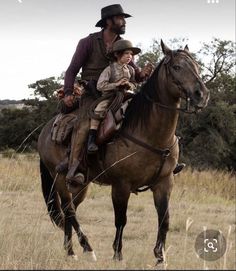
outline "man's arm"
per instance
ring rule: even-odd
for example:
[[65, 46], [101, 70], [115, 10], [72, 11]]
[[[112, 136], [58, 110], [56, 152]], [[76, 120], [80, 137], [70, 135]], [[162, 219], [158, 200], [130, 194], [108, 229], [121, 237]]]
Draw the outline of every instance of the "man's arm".
[[79, 71], [83, 66], [86, 62], [89, 56], [89, 52], [91, 52], [92, 46], [91, 40], [90, 36], [80, 40], [78, 44], [75, 52], [73, 56], [70, 64], [67, 70], [66, 70], [64, 82], [64, 88], [65, 96], [72, 95], [73, 92], [75, 79]]
[[148, 79], [148, 78], [151, 74], [153, 70], [154, 66], [150, 63], [146, 64], [146, 66], [142, 69], [137, 66], [132, 59], [130, 63], [129, 64], [129, 65], [134, 68], [135, 72], [135, 78], [136, 82], [138, 82], [139, 83], [144, 81]]

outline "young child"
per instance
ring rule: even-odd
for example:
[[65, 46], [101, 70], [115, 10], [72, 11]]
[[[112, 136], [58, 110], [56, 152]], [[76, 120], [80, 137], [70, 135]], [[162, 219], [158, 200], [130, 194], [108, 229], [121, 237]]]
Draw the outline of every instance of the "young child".
[[[133, 46], [129, 40], [124, 40], [122, 39], [117, 41], [113, 44], [113, 48], [111, 54], [115, 61], [105, 68], [98, 79], [97, 86], [98, 91], [101, 91], [103, 96], [112, 91], [116, 91], [120, 89], [127, 91], [132, 92], [136, 89], [137, 85], [135, 81], [135, 73], [134, 68], [127, 64], [132, 60], [133, 56], [141, 52], [139, 48]], [[88, 152], [93, 153], [97, 151], [98, 147], [95, 142], [98, 126], [99, 128], [100, 121], [95, 119], [91, 119], [90, 126], [88, 142]], [[104, 113], [112, 101], [108, 99], [105, 99], [97, 105], [94, 112], [100, 115]]]

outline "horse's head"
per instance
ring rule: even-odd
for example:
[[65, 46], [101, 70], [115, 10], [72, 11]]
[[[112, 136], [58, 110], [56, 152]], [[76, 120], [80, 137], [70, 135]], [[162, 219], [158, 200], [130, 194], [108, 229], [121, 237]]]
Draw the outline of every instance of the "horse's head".
[[177, 98], [185, 98], [187, 102], [186, 111], [189, 111], [189, 105], [193, 106], [197, 110], [204, 108], [207, 104], [209, 99], [209, 90], [207, 89], [199, 75], [199, 71], [197, 62], [193, 58], [190, 53], [187, 46], [187, 44], [183, 50], [172, 50], [167, 47], [161, 39], [161, 44], [162, 50], [165, 56], [163, 62], [166, 68], [167, 80], [168, 88], [171, 93], [172, 97]]

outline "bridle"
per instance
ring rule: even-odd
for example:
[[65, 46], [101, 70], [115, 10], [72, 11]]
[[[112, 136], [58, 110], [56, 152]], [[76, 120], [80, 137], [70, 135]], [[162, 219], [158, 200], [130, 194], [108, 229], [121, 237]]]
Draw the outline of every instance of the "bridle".
[[[172, 107], [161, 103], [157, 101], [152, 98], [150, 98], [146, 92], [144, 93], [143, 94], [146, 99], [156, 105], [165, 109], [171, 110], [178, 111], [189, 114], [195, 114], [197, 113], [199, 109], [195, 108], [194, 110], [190, 110], [190, 106], [191, 101], [189, 91], [185, 89], [180, 81], [176, 78], [175, 77], [173, 73], [169, 67], [168, 64], [170, 62], [171, 58], [170, 56], [164, 56], [166, 57], [162, 60], [165, 66], [167, 74], [168, 72], [171, 76], [172, 82], [179, 88], [180, 92], [185, 93], [185, 102], [186, 100], [185, 106], [184, 108], [180, 107], [181, 108]], [[175, 55], [180, 52], [182, 52], [187, 56], [185, 57], [190, 57], [195, 63], [195, 61], [186, 51], [182, 50], [176, 50], [171, 52], [173, 52], [173, 55]], [[191, 69], [192, 72], [198, 80], [200, 83], [200, 79], [198, 75], [192, 70]]]
[[190, 97], [186, 95], [185, 100], [186, 100], [186, 104], [185, 108], [181, 108], [181, 107], [179, 108], [168, 106], [159, 102], [156, 102], [154, 99], [150, 98], [145, 92], [144, 96], [146, 99], [156, 105], [165, 109], [171, 110], [178, 111], [190, 114], [196, 114], [198, 110], [195, 108], [194, 110], [190, 110]]

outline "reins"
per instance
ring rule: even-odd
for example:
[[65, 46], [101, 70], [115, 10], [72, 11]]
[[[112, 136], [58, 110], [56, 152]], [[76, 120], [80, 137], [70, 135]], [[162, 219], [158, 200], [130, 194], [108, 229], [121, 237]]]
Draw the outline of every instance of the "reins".
[[190, 96], [189, 98], [186, 94], [186, 107], [184, 108], [179, 108], [173, 107], [163, 104], [159, 102], [157, 102], [149, 97], [146, 93], [144, 93], [144, 97], [149, 101], [156, 105], [158, 105], [160, 107], [170, 110], [178, 111], [189, 114], [195, 114], [197, 113], [197, 109], [190, 111]]
[[[165, 109], [178, 111], [189, 114], [195, 114], [197, 113], [197, 109], [195, 108], [194, 110], [190, 110], [190, 105], [191, 99], [190, 101], [190, 96], [187, 90], [183, 88], [182, 84], [176, 79], [171, 71], [167, 65], [170, 62], [171, 58], [169, 57], [165, 57], [167, 58], [163, 60], [163, 64], [165, 65], [167, 71], [171, 76], [172, 81], [176, 84], [179, 89], [185, 93], [186, 107], [184, 108], [179, 108], [166, 105], [156, 101], [151, 98], [146, 94], [148, 93], [143, 93], [143, 96], [149, 101], [156, 105]], [[183, 50], [178, 50], [173, 52], [175, 53], [175, 54], [179, 52], [185, 52], [183, 53], [193, 61], [195, 60]], [[195, 72], [191, 69], [193, 74], [199, 79], [199, 78]]]
[[[112, 92], [102, 96], [95, 100], [90, 107], [88, 113], [90, 117], [91, 118], [99, 120], [105, 119], [104, 118], [108, 110], [112, 110], [114, 113], [119, 109], [122, 103], [124, 97], [124, 93], [121, 91], [115, 91], [117, 92]], [[95, 109], [98, 104], [104, 100], [111, 100], [111, 103], [104, 114], [103, 115], [96, 113], [95, 114]]]

